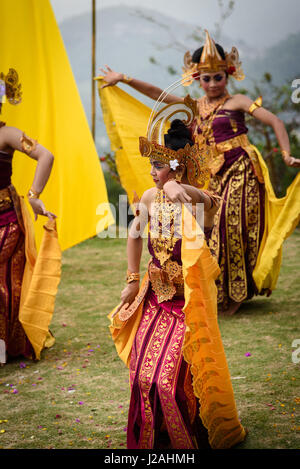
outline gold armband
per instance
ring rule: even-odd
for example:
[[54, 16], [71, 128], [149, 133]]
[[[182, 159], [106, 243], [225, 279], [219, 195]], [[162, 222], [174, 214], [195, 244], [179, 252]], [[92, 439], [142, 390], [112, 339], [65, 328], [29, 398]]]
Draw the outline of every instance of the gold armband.
[[124, 74], [123, 75], [122, 82], [127, 83], [125, 84], [129, 84], [132, 80], [133, 78], [128, 76]]
[[140, 279], [140, 274], [138, 273], [133, 273], [127, 270], [127, 274], [126, 279], [127, 284], [128, 284], [134, 281], [139, 281]]
[[24, 132], [20, 140], [20, 141], [22, 145], [22, 151], [27, 154], [29, 155], [31, 152], [35, 150], [37, 143], [37, 141], [25, 135], [25, 133]]
[[28, 195], [28, 199], [38, 199], [40, 195], [41, 194], [32, 189], [31, 188], [28, 192], [27, 197]]
[[248, 112], [251, 116], [255, 110], [262, 106], [262, 98], [261, 96], [257, 98], [252, 104], [249, 108], [248, 111]]

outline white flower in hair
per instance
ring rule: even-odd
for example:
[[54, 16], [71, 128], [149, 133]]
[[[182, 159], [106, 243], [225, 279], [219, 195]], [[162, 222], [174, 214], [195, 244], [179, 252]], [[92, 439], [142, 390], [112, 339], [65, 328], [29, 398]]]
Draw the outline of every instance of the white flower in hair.
[[179, 165], [178, 160], [176, 159], [172, 160], [170, 160], [170, 167], [172, 170], [176, 170], [176, 169]]

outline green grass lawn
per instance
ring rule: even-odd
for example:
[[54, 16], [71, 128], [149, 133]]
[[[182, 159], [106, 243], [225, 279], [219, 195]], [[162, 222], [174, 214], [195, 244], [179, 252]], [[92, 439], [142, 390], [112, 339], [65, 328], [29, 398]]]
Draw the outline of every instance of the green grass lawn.
[[[118, 357], [109, 334], [107, 315], [119, 301], [120, 292], [123, 287], [126, 270], [126, 240], [93, 238], [63, 253], [63, 270], [51, 330], [56, 339], [55, 346], [43, 352], [42, 361], [13, 360], [0, 370], [0, 448], [10, 449], [25, 448], [126, 448], [126, 431], [129, 396], [128, 370]], [[242, 421], [249, 431], [248, 437], [238, 448], [244, 449], [265, 448], [300, 448], [300, 364], [292, 361], [293, 341], [300, 338], [300, 289], [299, 285], [300, 231], [296, 230], [284, 245], [283, 261], [277, 289], [270, 298], [259, 297], [244, 304], [238, 314], [232, 317], [221, 317], [219, 321], [232, 379], [238, 410]], [[144, 250], [143, 263], [144, 269], [149, 255]]]

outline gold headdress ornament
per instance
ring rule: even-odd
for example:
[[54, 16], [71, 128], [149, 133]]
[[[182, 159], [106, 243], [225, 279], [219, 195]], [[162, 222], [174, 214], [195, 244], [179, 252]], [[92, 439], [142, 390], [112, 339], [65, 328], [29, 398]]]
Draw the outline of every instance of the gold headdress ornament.
[[192, 57], [189, 51], [184, 54], [184, 64], [182, 78], [182, 86], [188, 86], [192, 83], [194, 79], [199, 79], [200, 73], [203, 72], [215, 72], [223, 70], [225, 71], [239, 81], [245, 78], [239, 59], [239, 54], [236, 48], [233, 46], [230, 53], [225, 52], [225, 60], [223, 59], [218, 51], [214, 41], [210, 36], [207, 30], [205, 30], [206, 34], [206, 39], [200, 59], [199, 63], [192, 62]]
[[14, 68], [10, 68], [8, 73], [6, 75], [2, 72], [0, 72], [0, 103], [5, 103], [6, 99], [11, 104], [15, 105], [20, 103], [22, 99], [21, 85], [19, 82], [19, 78], [18, 74]]
[[187, 177], [190, 184], [196, 187], [203, 187], [209, 176], [209, 170], [205, 156], [200, 154], [198, 144], [190, 145], [188, 144], [183, 148], [176, 151], [166, 147], [164, 144], [164, 136], [168, 124], [171, 117], [178, 113], [186, 113], [187, 119], [183, 121], [185, 125], [190, 125], [194, 119], [197, 111], [197, 103], [189, 95], [184, 98], [184, 102], [173, 103], [165, 106], [155, 114], [148, 125], [147, 137], [139, 137], [139, 148], [142, 156], [157, 160], [169, 165], [176, 173], [176, 179], [180, 181], [186, 168], [187, 172]]

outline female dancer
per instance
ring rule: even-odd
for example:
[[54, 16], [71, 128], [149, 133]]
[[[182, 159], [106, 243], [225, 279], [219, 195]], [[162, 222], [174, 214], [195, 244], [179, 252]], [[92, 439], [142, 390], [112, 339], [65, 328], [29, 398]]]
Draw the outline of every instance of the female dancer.
[[[35, 358], [34, 350], [19, 320], [19, 310], [23, 276], [25, 264], [25, 228], [20, 206], [20, 200], [14, 188], [11, 184], [12, 168], [12, 162], [14, 151], [18, 150], [38, 161], [33, 182], [28, 194], [28, 198], [36, 220], [38, 215], [42, 215], [52, 219], [57, 216], [47, 210], [39, 197], [45, 186], [50, 175], [53, 162], [53, 155], [44, 147], [25, 135], [21, 130], [13, 127], [6, 126], [4, 122], [0, 122], [0, 363], [4, 364], [8, 356], [14, 357], [22, 355], [28, 358]], [[8, 75], [0, 74], [0, 113], [4, 99], [13, 104], [18, 104], [21, 100], [20, 84], [18, 82], [18, 76], [15, 70], [10, 69]]]
[[[131, 390], [127, 436], [127, 447], [131, 449], [172, 448], [179, 449], [212, 448], [229, 448], [245, 439], [245, 431], [239, 421], [217, 320], [217, 304], [215, 280], [219, 269], [206, 244], [201, 230], [194, 236], [190, 231], [192, 215], [184, 206], [170, 202], [163, 189], [170, 179], [176, 178], [181, 181], [194, 206], [199, 203], [204, 205], [204, 227], [211, 227], [218, 206], [217, 199], [199, 188], [205, 184], [205, 163], [199, 152], [198, 145], [192, 143], [188, 130], [181, 120], [175, 119], [164, 139], [164, 145], [152, 138], [156, 133], [155, 124], [151, 127], [146, 138], [140, 138], [140, 149], [142, 156], [150, 158], [151, 172], [155, 186], [142, 195], [128, 239], [127, 250], [128, 261], [127, 284], [121, 295], [121, 303], [110, 315], [112, 336], [120, 357], [129, 366]], [[150, 223], [148, 246], [151, 257], [146, 274], [139, 289], [139, 271], [143, 242], [142, 238], [143, 228], [148, 222], [148, 215]], [[174, 108], [167, 105], [165, 109], [169, 116], [174, 115]], [[186, 99], [184, 105], [189, 107], [191, 103]], [[184, 109], [182, 104], [179, 110], [176, 104], [176, 112]], [[188, 240], [196, 241], [190, 246]], [[181, 232], [178, 228], [183, 223]]]
[[[230, 95], [226, 89], [229, 75], [239, 80], [244, 77], [236, 48], [228, 54], [224, 52], [223, 48], [215, 44], [206, 31], [206, 41], [204, 46], [194, 52], [193, 57], [186, 53], [183, 80], [184, 85], [190, 84], [193, 79], [198, 79], [205, 95], [198, 100], [198, 114], [191, 128], [193, 139], [199, 146], [203, 154], [209, 155], [211, 176], [209, 189], [222, 198], [222, 204], [215, 218], [215, 224], [211, 231], [209, 243], [210, 249], [220, 265], [221, 273], [217, 280], [219, 312], [231, 315], [237, 311], [243, 301], [251, 298], [256, 294], [270, 294], [275, 285], [279, 274], [282, 242], [297, 224], [300, 212], [299, 200], [295, 196], [297, 207], [281, 216], [285, 221], [276, 232], [276, 244], [269, 235], [271, 229], [270, 222], [279, 217], [273, 210], [282, 210], [287, 199], [276, 199], [268, 175], [267, 169], [256, 148], [251, 145], [248, 139], [244, 116], [246, 112], [274, 129], [286, 165], [292, 167], [300, 167], [300, 160], [291, 156], [289, 140], [284, 124], [279, 118], [261, 106], [261, 98], [254, 102], [242, 94]], [[172, 103], [181, 99], [150, 84], [113, 71], [108, 67], [103, 72], [106, 83], [103, 87], [114, 85], [120, 81], [124, 82], [144, 94], [156, 100], [160, 97], [165, 103]], [[168, 196], [173, 201], [181, 199], [185, 189], [171, 184], [168, 189]], [[268, 257], [269, 261], [268, 266], [260, 266]], [[298, 178], [295, 184], [299, 190]], [[268, 249], [266, 254], [262, 249]]]

